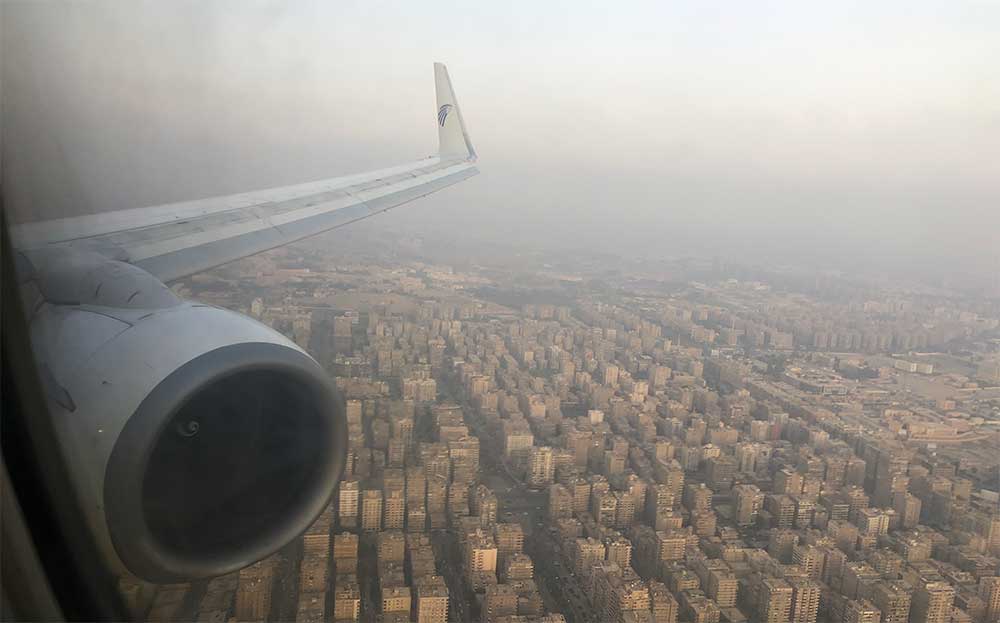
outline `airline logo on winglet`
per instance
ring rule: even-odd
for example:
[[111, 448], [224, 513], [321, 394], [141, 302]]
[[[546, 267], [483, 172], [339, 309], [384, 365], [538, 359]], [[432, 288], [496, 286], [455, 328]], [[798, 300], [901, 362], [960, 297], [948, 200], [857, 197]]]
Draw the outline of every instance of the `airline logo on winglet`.
[[449, 104], [444, 104], [439, 108], [438, 113], [438, 121], [440, 126], [444, 127], [448, 114], [453, 107], [453, 105]]

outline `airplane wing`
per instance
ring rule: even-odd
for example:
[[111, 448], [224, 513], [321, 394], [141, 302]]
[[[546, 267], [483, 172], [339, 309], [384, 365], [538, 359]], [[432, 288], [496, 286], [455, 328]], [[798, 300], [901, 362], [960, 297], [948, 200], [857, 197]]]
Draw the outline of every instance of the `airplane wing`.
[[361, 174], [220, 197], [23, 224], [12, 229], [15, 247], [30, 254], [57, 246], [97, 252], [113, 259], [129, 262], [167, 282], [363, 219], [429, 194], [477, 174], [475, 155], [445, 65], [434, 63], [440, 152], [434, 156], [402, 165]]

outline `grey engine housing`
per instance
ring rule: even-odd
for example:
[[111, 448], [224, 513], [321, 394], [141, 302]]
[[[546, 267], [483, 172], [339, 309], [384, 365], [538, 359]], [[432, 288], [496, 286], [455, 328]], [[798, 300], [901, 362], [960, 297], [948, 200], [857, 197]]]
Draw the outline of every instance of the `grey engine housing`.
[[137, 267], [93, 254], [75, 252], [29, 256], [24, 272], [33, 346], [52, 414], [89, 527], [113, 571], [155, 582], [175, 582], [226, 574], [270, 555], [305, 531], [326, 506], [343, 470], [347, 439], [346, 422], [341, 401], [322, 368], [298, 346], [270, 328], [235, 312], [179, 299], [159, 281]]

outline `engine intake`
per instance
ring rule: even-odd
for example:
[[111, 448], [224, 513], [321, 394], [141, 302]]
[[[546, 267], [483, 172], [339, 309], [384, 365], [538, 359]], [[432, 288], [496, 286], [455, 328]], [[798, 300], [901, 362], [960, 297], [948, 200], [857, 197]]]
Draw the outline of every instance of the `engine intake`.
[[126, 424], [108, 462], [104, 492], [111, 538], [120, 557], [134, 574], [161, 581], [217, 575], [243, 567], [274, 552], [302, 533], [322, 510], [334, 488], [342, 468], [345, 435], [331, 416], [341, 410], [327, 383], [316, 377], [314, 362], [302, 353], [274, 344], [246, 343], [219, 348], [199, 357], [173, 372], [149, 394]]

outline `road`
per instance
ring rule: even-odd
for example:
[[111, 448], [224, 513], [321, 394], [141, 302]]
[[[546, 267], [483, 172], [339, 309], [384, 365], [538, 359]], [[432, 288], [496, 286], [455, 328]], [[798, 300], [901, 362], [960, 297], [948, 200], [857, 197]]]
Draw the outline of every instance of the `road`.
[[525, 536], [525, 552], [532, 558], [536, 583], [547, 609], [551, 612], [561, 612], [569, 623], [600, 623], [587, 596], [587, 589], [562, 557], [560, 545], [547, 516], [547, 492], [529, 489], [510, 473], [502, 458], [500, 446], [486, 431], [485, 422], [449, 383], [441, 383], [443, 393], [462, 406], [470, 432], [480, 438], [480, 474], [482, 482], [492, 490], [498, 499], [498, 521], [521, 523]]
[[431, 532], [431, 540], [435, 555], [438, 571], [445, 579], [449, 592], [449, 620], [458, 623], [480, 619], [477, 612], [473, 612], [475, 604], [475, 596], [468, 588], [462, 573], [461, 556], [456, 538], [453, 534], [440, 531]]
[[536, 537], [526, 542], [526, 551], [536, 563], [536, 577], [540, 584], [544, 584], [554, 597], [559, 605], [558, 611], [562, 612], [569, 623], [596, 623], [597, 619], [593, 614], [587, 591], [568, 563], [562, 558], [554, 537], [545, 530], [539, 530]]
[[488, 444], [489, 438], [483, 430], [483, 423], [474, 415], [469, 415], [467, 419], [470, 429], [482, 439], [481, 450], [481, 479], [498, 497], [498, 521], [519, 522], [525, 534], [525, 552], [533, 559], [536, 582], [548, 611], [563, 613], [569, 623], [596, 623], [586, 591], [579, 579], [563, 560], [557, 538], [550, 529], [547, 513], [547, 492], [530, 490], [514, 477], [503, 463], [495, 444]]

